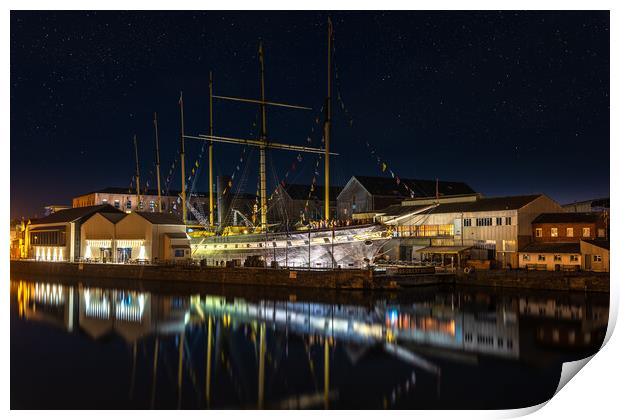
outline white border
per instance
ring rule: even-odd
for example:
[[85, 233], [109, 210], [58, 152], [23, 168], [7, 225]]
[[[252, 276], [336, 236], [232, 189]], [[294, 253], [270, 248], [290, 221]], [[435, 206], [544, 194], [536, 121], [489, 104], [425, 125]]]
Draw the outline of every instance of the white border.
[[[527, 0], [517, 1], [430, 1], [418, 2], [384, 0], [380, 2], [363, 0], [354, 1], [320, 0], [293, 3], [280, 0], [208, 2], [193, 0], [178, 0], [173, 3], [157, 0], [127, 1], [109, 0], [105, 2], [68, 0], [46, 1], [25, 0], [4, 2], [8, 7], [3, 15], [2, 36], [4, 82], [0, 86], [4, 100], [2, 116], [5, 139], [10, 139], [10, 100], [9, 96], [10, 64], [10, 9], [25, 10], [48, 9], [52, 6], [57, 9], [104, 9], [165, 10], [171, 7], [193, 10], [211, 9], [216, 10], [323, 10], [327, 9], [336, 10], [456, 10], [553, 10], [560, 8], [571, 10], [610, 10], [616, 2], [591, 0], [587, 2]], [[386, 415], [402, 417], [418, 416], [438, 418], [499, 418], [520, 416], [537, 411], [534, 415], [540, 418], [608, 418], [616, 412], [618, 365], [616, 354], [620, 354], [617, 338], [607, 335], [605, 347], [594, 357], [576, 380], [571, 381], [547, 404], [520, 410], [480, 411], [436, 411], [392, 412]], [[86, 415], [98, 418], [107, 417], [112, 413], [71, 411], [60, 411], [44, 413], [25, 412], [10, 412], [13, 417], [48, 416], [64, 419], [77, 418]], [[9, 140], [2, 142], [4, 153], [0, 153], [1, 182], [3, 197], [9, 197], [10, 161]], [[185, 412], [183, 416], [256, 416], [260, 419], [267, 418], [290, 416], [290, 412], [255, 412], [242, 414], [238, 412], [212, 413]], [[2, 360], [5, 366], [1, 394], [6, 410], [10, 408], [9, 391], [9, 345], [0, 346], [3, 355]], [[293, 414], [302, 418], [320, 416], [369, 417], [384, 414], [358, 411], [319, 413], [306, 411]], [[9, 311], [8, 281], [9, 277], [8, 250], [8, 240], [5, 246], [5, 260], [1, 267], [2, 278], [6, 281], [6, 292], [1, 295], [2, 307]], [[610, 317], [610, 332], [616, 324], [620, 288], [614, 287], [612, 278]], [[616, 98], [613, 89], [617, 66], [617, 56], [612, 48], [610, 80], [612, 84], [610, 95], [613, 110], [617, 109], [613, 104]], [[611, 45], [618, 45], [614, 30], [618, 21], [611, 11]], [[612, 183], [611, 188], [612, 207], [616, 209], [618, 184]], [[137, 412], [119, 412], [112, 415], [127, 418], [148, 414]], [[5, 315], [3, 319], [3, 337], [9, 337], [9, 318]], [[9, 205], [0, 207], [5, 223], [9, 218]], [[614, 124], [618, 112], [611, 119], [611, 138], [617, 138]], [[611, 156], [618, 159], [618, 147], [611, 141]], [[618, 233], [620, 225], [612, 217], [611, 230]], [[618, 241], [612, 238], [612, 255], [617, 255]], [[170, 414], [159, 411], [147, 415], [162, 418]], [[618, 170], [611, 166], [611, 179], [617, 180]], [[600, 151], [592, 151], [593, 158]]]

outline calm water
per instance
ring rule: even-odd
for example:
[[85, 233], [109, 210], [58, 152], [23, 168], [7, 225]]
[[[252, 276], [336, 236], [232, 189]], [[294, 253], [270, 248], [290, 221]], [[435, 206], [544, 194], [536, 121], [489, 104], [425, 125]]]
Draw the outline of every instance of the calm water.
[[400, 408], [514, 408], [534, 405], [549, 399], [557, 388], [562, 362], [580, 359], [598, 351], [606, 331], [609, 299], [605, 294], [579, 294], [450, 288], [417, 289], [395, 294], [374, 294], [272, 289], [156, 285], [133, 283], [11, 278], [11, 408]]

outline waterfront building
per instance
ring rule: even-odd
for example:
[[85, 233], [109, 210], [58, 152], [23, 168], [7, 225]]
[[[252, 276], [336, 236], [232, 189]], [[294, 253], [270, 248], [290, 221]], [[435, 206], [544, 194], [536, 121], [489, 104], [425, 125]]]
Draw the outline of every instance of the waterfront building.
[[[135, 188], [108, 187], [75, 197], [72, 203], [74, 208], [79, 207], [108, 204], [119, 210], [126, 212], [138, 211], [151, 212], [159, 212], [157, 191], [152, 189], [141, 191], [139, 200]], [[169, 190], [165, 195], [162, 191], [161, 200], [161, 211], [165, 213], [172, 213], [180, 216], [182, 212], [180, 197], [180, 191], [173, 190]], [[188, 191], [188, 202], [208, 218], [209, 204], [209, 192], [194, 192], [190, 195]], [[193, 212], [188, 212], [188, 218], [192, 218]]]
[[519, 255], [519, 268], [531, 270], [556, 271], [575, 271], [581, 269], [582, 261], [580, 247], [579, 243], [571, 242], [533, 242], [520, 249]]
[[535, 218], [532, 223], [532, 228], [535, 242], [570, 242], [579, 243], [580, 240], [585, 239], [606, 238], [607, 234], [605, 222], [601, 213], [591, 213], [561, 212], [559, 213], [544, 213]]
[[80, 258], [82, 246], [80, 233], [82, 223], [97, 212], [118, 213], [121, 212], [108, 204], [72, 208], [58, 211], [47, 216], [33, 221], [26, 226], [25, 245], [27, 252], [26, 257], [42, 261], [73, 261]]
[[610, 264], [609, 239], [596, 238], [598, 239], [582, 239], [580, 242], [580, 250], [582, 257], [582, 269], [587, 271], [606, 272], [610, 272]]
[[[445, 255], [454, 250], [452, 254], [467, 251], [472, 260], [495, 260], [503, 267], [517, 267], [519, 263], [517, 251], [532, 241], [532, 222], [540, 213], [561, 211], [561, 206], [553, 200], [542, 194], [484, 198], [476, 194], [462, 195], [461, 196], [406, 200], [399, 204], [390, 206], [383, 210], [375, 212], [374, 219], [393, 226], [393, 239], [384, 246], [384, 254], [391, 260], [409, 261], [421, 259], [420, 251], [430, 255]], [[457, 265], [453, 258], [449, 264]]]
[[[274, 191], [272, 205], [270, 212], [273, 220], [287, 221], [292, 225], [300, 221], [319, 220], [324, 219], [324, 213], [325, 189], [322, 185], [288, 184], [285, 187], [279, 184]], [[330, 195], [330, 214], [336, 219], [338, 218], [337, 209], [337, 198], [343, 188], [339, 186], [330, 186], [329, 197]]]
[[190, 250], [189, 239], [186, 233], [186, 227], [180, 219], [173, 215], [164, 213], [138, 212], [133, 212], [129, 214], [101, 212], [95, 214], [83, 223], [81, 228], [83, 260], [90, 262], [106, 262], [123, 263], [134, 262], [145, 263], [190, 259]]
[[391, 178], [387, 177], [376, 177], [355, 175], [345, 185], [337, 198], [337, 212], [341, 220], [351, 220], [354, 213], [361, 213], [370, 212], [385, 208], [393, 204], [397, 204], [412, 197], [419, 198], [435, 197], [438, 191], [439, 197], [471, 194], [475, 194], [474, 190], [464, 182], [453, 182], [429, 180]]

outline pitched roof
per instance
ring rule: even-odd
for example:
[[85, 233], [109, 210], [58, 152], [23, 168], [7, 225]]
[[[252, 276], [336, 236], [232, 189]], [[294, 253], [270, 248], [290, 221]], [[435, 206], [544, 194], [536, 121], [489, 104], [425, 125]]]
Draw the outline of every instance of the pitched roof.
[[576, 254], [580, 253], [580, 244], [575, 242], [571, 243], [553, 242], [534, 242], [529, 244], [522, 248], [520, 252], [543, 253], [565, 253]]
[[[475, 201], [447, 203], [441, 203], [435, 208], [427, 211], [429, 213], [450, 213], [512, 210], [521, 208], [543, 195], [537, 194], [535, 195], [496, 197], [480, 198]], [[379, 213], [385, 213], [386, 216], [397, 216], [401, 215], [428, 207], [428, 204], [420, 205], [408, 205], [404, 206], [396, 204], [387, 207], [386, 209], [379, 211]]]
[[[310, 193], [311, 185], [301, 184], [289, 184], [284, 188], [287, 193], [291, 199], [296, 200], [303, 200], [307, 199]], [[324, 199], [325, 190], [324, 186], [319, 185], [315, 185], [310, 197], [313, 200], [317, 199], [322, 200]], [[337, 197], [340, 193], [344, 187], [338, 186], [330, 186], [329, 190], [330, 196], [330, 201], [335, 201]]]
[[184, 225], [183, 221], [175, 215], [168, 213], [148, 212], [144, 212], [136, 211], [135, 213], [141, 216], [148, 221], [153, 224], [161, 224], [180, 225]]
[[532, 223], [594, 223], [600, 220], [601, 215], [596, 213], [586, 213], [566, 212], [561, 213], [543, 213], [538, 216], [534, 219]]
[[[399, 178], [401, 184], [398, 184], [395, 178], [385, 177], [377, 177], [354, 175], [355, 179], [362, 184], [367, 191], [374, 195], [378, 195], [410, 198], [411, 195], [403, 185], [406, 184], [409, 188], [413, 190], [415, 197], [435, 197], [436, 180], [427, 180]], [[438, 189], [440, 195], [459, 195], [476, 193], [470, 186], [463, 182], [439, 181]]]
[[590, 199], [591, 200], [578, 201], [570, 203], [566, 203], [561, 206], [565, 207], [569, 207], [577, 205], [586, 204], [590, 203], [591, 207], [610, 207], [610, 199], [611, 198], [607, 197], [606, 198]]
[[111, 222], [115, 224], [116, 223], [122, 219], [127, 216], [127, 213], [121, 212], [116, 212], [112, 213], [108, 212], [100, 212], [99, 214]]
[[32, 225], [36, 225], [56, 223], [63, 223], [76, 221], [90, 216], [98, 212], [115, 213], [122, 213], [121, 211], [116, 209], [112, 206], [107, 204], [101, 205], [79, 207], [62, 210], [56, 212], [32, 222]]
[[585, 242], [604, 249], [609, 250], [610, 248], [610, 243], [608, 239], [598, 238], [596, 239], [582, 239], [581, 241]]

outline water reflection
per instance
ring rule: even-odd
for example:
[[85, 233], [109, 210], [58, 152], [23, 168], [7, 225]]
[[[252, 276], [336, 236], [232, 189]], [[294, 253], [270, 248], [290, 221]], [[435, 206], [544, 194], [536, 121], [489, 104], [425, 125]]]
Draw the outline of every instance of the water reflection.
[[[326, 408], [359, 407], [380, 408], [497, 406], [507, 408], [539, 402], [553, 395], [561, 361], [578, 359], [597, 350], [605, 334], [608, 312], [608, 296], [529, 294], [524, 296], [498, 295], [487, 291], [435, 290], [365, 298], [355, 304], [345, 295], [335, 301], [302, 300], [291, 294], [288, 299], [248, 299], [229, 294], [202, 293], [173, 296], [142, 291], [37, 282], [11, 281], [12, 306], [17, 308], [12, 329], [12, 365], [20, 356], [13, 344], [20, 345], [21, 331], [33, 326], [67, 332], [64, 336], [45, 343], [46, 347], [75, 348], [69, 337], [88, 337], [79, 357], [87, 359], [86, 363], [99, 363], [91, 355], [105, 347], [105, 354], [113, 353], [123, 361], [107, 362], [111, 371], [129, 362], [125, 378], [81, 377], [82, 387], [98, 380], [117, 388], [119, 395], [112, 407], [177, 408], [234, 407], [259, 408]], [[478, 392], [466, 388], [473, 375], [502, 375], [505, 382], [524, 380], [550, 374], [549, 386], [530, 395], [513, 396], [495, 401], [485, 389], [495, 386], [491, 383], [482, 384]], [[73, 408], [70, 398], [60, 406]], [[54, 389], [43, 388], [45, 392], [56, 393]], [[120, 348], [109, 343], [124, 343]], [[73, 386], [69, 378], [64, 386]], [[553, 376], [547, 370], [553, 366]]]

